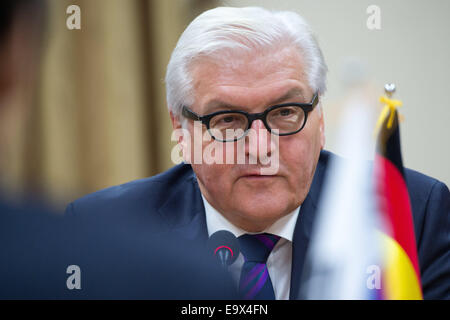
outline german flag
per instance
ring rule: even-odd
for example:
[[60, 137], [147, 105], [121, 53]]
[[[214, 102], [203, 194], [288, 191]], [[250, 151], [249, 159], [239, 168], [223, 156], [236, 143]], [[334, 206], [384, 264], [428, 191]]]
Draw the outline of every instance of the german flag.
[[379, 99], [386, 104], [379, 121], [381, 125], [377, 141], [377, 151], [375, 157], [376, 186], [378, 197], [379, 209], [382, 215], [381, 219], [385, 227], [382, 233], [382, 237], [384, 257], [384, 266], [382, 274], [382, 299], [423, 299], [413, 222], [411, 206], [405, 179], [401, 152], [398, 113], [396, 107], [402, 103], [397, 100], [392, 100], [386, 96]]

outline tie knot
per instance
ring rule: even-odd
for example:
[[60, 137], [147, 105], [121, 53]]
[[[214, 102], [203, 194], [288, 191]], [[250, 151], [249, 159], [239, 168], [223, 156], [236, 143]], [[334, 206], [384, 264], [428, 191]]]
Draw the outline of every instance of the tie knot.
[[272, 234], [264, 233], [259, 234], [244, 234], [238, 238], [240, 249], [246, 261], [248, 262], [252, 261], [253, 262], [266, 263], [268, 257], [270, 253], [280, 238], [280, 237]]

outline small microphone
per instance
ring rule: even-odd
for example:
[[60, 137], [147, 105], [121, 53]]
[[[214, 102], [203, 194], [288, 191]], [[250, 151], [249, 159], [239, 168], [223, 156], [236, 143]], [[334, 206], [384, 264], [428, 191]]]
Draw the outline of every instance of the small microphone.
[[230, 265], [236, 260], [240, 253], [239, 244], [237, 239], [234, 234], [228, 231], [224, 230], [220, 230], [211, 235], [208, 241], [208, 248], [211, 253], [216, 257], [223, 268], [226, 268]]

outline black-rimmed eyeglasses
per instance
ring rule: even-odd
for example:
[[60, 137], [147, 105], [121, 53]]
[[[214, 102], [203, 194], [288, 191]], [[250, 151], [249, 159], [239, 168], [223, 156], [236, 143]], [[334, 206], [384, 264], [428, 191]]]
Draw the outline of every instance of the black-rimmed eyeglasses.
[[291, 135], [297, 133], [303, 129], [307, 121], [308, 113], [312, 111], [319, 102], [317, 91], [310, 103], [287, 103], [275, 105], [270, 107], [261, 113], [248, 113], [244, 111], [224, 110], [201, 116], [195, 113], [187, 107], [183, 106], [182, 111], [182, 115], [192, 120], [201, 121], [215, 140], [223, 142], [229, 142], [236, 141], [244, 137], [248, 132], [254, 120], [262, 120], [267, 130], [272, 133], [281, 136]]

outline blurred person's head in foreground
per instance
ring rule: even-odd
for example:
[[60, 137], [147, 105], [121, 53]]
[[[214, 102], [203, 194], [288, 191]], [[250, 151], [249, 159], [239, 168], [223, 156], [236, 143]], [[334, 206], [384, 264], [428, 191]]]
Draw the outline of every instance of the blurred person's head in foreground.
[[0, 188], [8, 188], [9, 182], [3, 169], [6, 161], [11, 161], [10, 153], [15, 144], [23, 143], [30, 123], [30, 112], [35, 101], [35, 94], [37, 87], [37, 78], [39, 70], [45, 24], [46, 2], [42, 0], [6, 0], [0, 2]]

